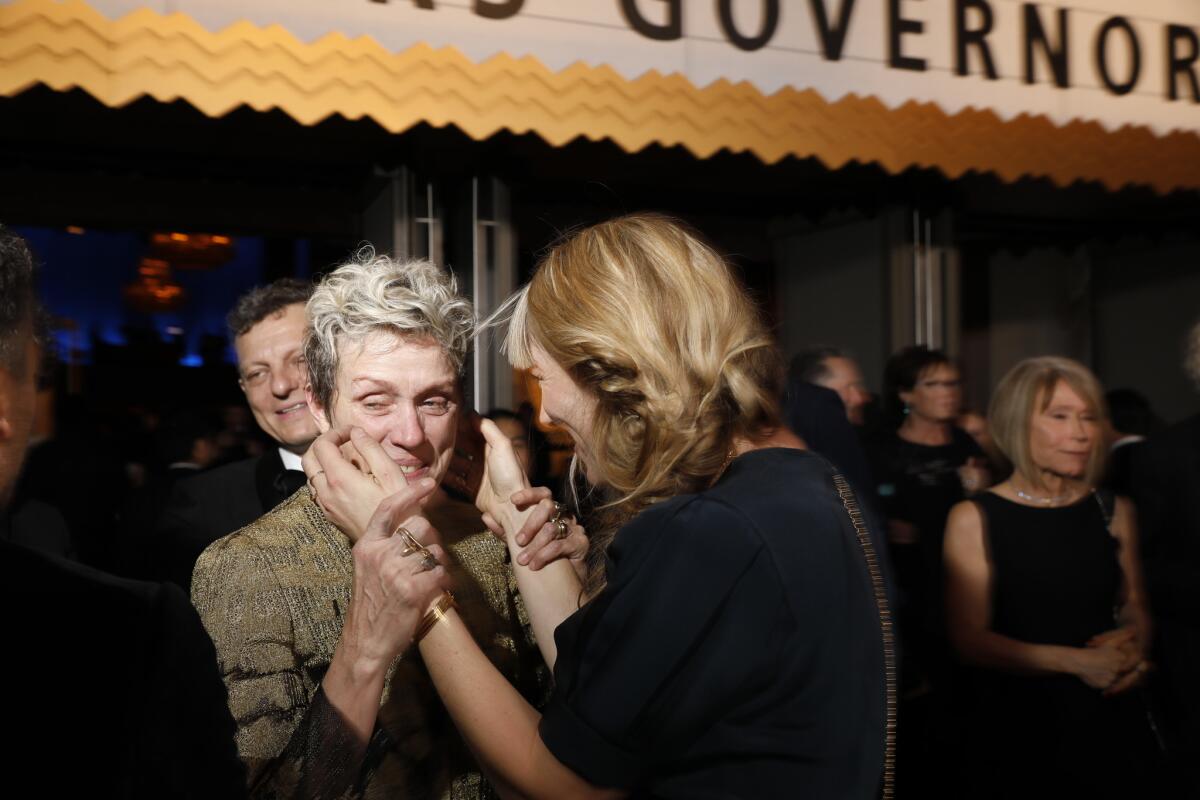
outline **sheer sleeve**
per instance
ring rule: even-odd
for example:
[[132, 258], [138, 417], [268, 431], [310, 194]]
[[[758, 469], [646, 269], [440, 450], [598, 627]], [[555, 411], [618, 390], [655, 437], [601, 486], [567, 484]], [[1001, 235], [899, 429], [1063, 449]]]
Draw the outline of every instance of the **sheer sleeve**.
[[371, 754], [381, 752], [383, 732], [377, 729], [370, 743], [359, 741], [319, 689], [321, 674], [306, 669], [296, 649], [291, 615], [274, 575], [258, 548], [237, 536], [219, 541], [203, 553], [193, 572], [192, 599], [216, 648], [218, 665], [229, 695], [230, 708], [235, 721], [238, 752], [247, 767], [250, 796], [260, 798], [335, 798], [359, 796], [372, 765]]

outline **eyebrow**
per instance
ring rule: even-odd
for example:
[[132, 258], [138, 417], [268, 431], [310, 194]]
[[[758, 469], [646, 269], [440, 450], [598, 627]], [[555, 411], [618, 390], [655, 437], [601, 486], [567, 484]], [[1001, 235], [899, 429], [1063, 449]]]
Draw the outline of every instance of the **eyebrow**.
[[[250, 360], [243, 365], [239, 365], [243, 368], [251, 366], [270, 366], [269, 360], [260, 358]], [[282, 359], [286, 360], [297, 355], [303, 356], [303, 347], [297, 347], [286, 351], [282, 355]]]
[[[398, 393], [396, 385], [392, 382], [387, 380], [370, 376], [364, 376], [350, 380], [351, 394], [359, 391], [362, 384], [369, 384], [364, 388], [369, 389], [377, 387], [377, 390], [393, 393]], [[455, 394], [455, 383], [451, 382], [436, 382], [420, 389], [415, 393], [417, 397], [434, 393]]]

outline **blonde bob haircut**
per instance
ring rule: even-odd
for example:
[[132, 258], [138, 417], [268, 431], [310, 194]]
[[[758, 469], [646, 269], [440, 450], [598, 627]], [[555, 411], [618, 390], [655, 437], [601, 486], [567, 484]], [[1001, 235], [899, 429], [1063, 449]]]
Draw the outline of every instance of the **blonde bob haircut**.
[[756, 438], [778, 425], [777, 399], [783, 369], [776, 347], [761, 322], [760, 314], [734, 277], [725, 261], [685, 225], [663, 216], [645, 213], [622, 217], [580, 230], [549, 250], [529, 285], [511, 299], [511, 318], [504, 349], [515, 367], [530, 367], [535, 343], [597, 400], [591, 443], [599, 477], [611, 495], [609, 529], [665, 497], [707, 489], [726, 466], [734, 436]]
[[[1042, 487], [1039, 471], [1033, 462], [1030, 450], [1031, 426], [1034, 414], [1042, 412], [1049, 406], [1054, 390], [1060, 382], [1070, 386], [1100, 421], [1107, 413], [1101, 385], [1089, 369], [1079, 362], [1062, 357], [1044, 356], [1022, 360], [1004, 376], [994, 390], [988, 412], [990, 429], [995, 443], [1016, 471], [1035, 486]], [[1102, 476], [1107, 454], [1097, 437], [1088, 460], [1084, 478], [1089, 485], [1095, 486]]]

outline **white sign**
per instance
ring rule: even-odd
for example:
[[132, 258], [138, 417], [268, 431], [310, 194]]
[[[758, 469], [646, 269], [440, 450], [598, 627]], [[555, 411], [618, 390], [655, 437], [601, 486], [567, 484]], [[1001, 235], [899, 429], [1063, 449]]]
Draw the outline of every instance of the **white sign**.
[[162, 13], [183, 12], [214, 32], [243, 19], [260, 26], [281, 25], [304, 42], [337, 31], [350, 37], [371, 36], [392, 52], [420, 44], [455, 47], [477, 63], [499, 53], [535, 57], [555, 72], [580, 61], [592, 66], [608, 65], [630, 80], [650, 71], [681, 74], [699, 88], [719, 80], [747, 81], [767, 95], [785, 87], [814, 90], [832, 102], [848, 94], [876, 97], [892, 108], [909, 101], [934, 102], [951, 114], [968, 107], [992, 109], [1003, 120], [1022, 114], [1044, 115], [1057, 124], [1094, 119], [1110, 130], [1126, 125], [1146, 126], [1160, 135], [1175, 130], [1200, 132], [1200, 0], [1059, 0], [1035, 3], [1016, 0], [335, 0], [90, 0], [90, 5], [112, 19], [146, 6]]

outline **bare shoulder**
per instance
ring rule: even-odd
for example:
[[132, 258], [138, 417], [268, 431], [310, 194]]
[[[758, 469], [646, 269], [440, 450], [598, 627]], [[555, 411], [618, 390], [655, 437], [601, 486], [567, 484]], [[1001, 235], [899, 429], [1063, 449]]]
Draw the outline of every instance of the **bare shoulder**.
[[969, 500], [964, 500], [953, 506], [947, 518], [944, 543], [944, 551], [948, 560], [978, 556], [984, 556], [983, 534], [983, 521], [982, 512], [977, 503]]
[[949, 537], [954, 530], [958, 536], [966, 535], [972, 532], [981, 532], [983, 524], [982, 513], [977, 503], [970, 500], [964, 500], [954, 505], [948, 514], [946, 533]]

